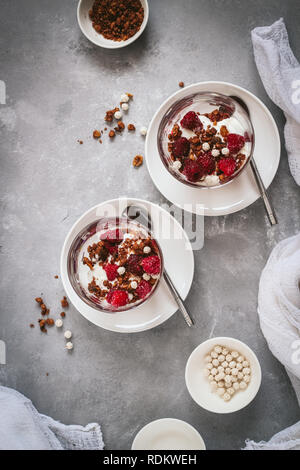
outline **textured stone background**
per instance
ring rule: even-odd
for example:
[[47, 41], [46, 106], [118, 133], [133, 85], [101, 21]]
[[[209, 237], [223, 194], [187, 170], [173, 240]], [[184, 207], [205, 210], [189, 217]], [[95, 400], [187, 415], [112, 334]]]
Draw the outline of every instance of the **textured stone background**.
[[[226, 217], [205, 218], [205, 248], [195, 253], [195, 279], [186, 304], [197, 321], [194, 330], [187, 329], [179, 313], [154, 330], [134, 335], [119, 335], [93, 327], [73, 307], [69, 308], [65, 324], [74, 332], [74, 350], [72, 354], [65, 352], [63, 335], [53, 329], [44, 337], [37, 328], [30, 330], [29, 323], [37, 320], [38, 311], [33, 299], [42, 292], [53, 312], [60, 312], [59, 301], [63, 293], [61, 282], [53, 278], [59, 271], [59, 259], [62, 243], [70, 227], [83, 212], [101, 201], [121, 195], [140, 197], [159, 203], [165, 202], [152, 183], [145, 167], [135, 171], [130, 165], [132, 157], [145, 149], [142, 137], [125, 134], [112, 143], [105, 139], [102, 146], [90, 137], [94, 127], [101, 127], [104, 111], [118, 101], [120, 93], [128, 90], [136, 95], [128, 116], [139, 125], [147, 125], [160, 103], [176, 90], [181, 79], [187, 84], [199, 81], [220, 79], [241, 85], [259, 96], [271, 110], [282, 134], [284, 119], [281, 112], [268, 99], [261, 83], [253, 60], [250, 32], [254, 26], [270, 24], [281, 16], [285, 18], [294, 52], [300, 57], [299, 25], [300, 5], [298, 1], [172, 0], [150, 0], [150, 15], [148, 27], [140, 39], [128, 48], [112, 51], [96, 48], [81, 35], [76, 18], [77, 2], [72, 0], [28, 0], [21, 10], [17, 0], [2, 0], [0, 23], [1, 47], [1, 79], [7, 84], [7, 105], [0, 105], [1, 153], [1, 300], [0, 337], [7, 342], [7, 366], [0, 366], [0, 383], [15, 388], [30, 397], [39, 411], [63, 422], [83, 424], [93, 421], [101, 422], [107, 449], [130, 449], [133, 437], [142, 426], [155, 418], [174, 417], [186, 420], [201, 432], [209, 449], [239, 449], [246, 438], [265, 439], [299, 419], [300, 413], [293, 390], [283, 368], [270, 353], [260, 330], [256, 311], [259, 276], [271, 250], [278, 241], [300, 231], [299, 189], [290, 175], [284, 148], [279, 169], [270, 190], [280, 223], [276, 228], [269, 228], [262, 202], [258, 201], [246, 210]], [[184, 367], [189, 354], [201, 341], [216, 335], [235, 336], [247, 342], [257, 353], [262, 365], [263, 379], [261, 390], [253, 403], [238, 413], [225, 416], [212, 414], [201, 409], [190, 398], [184, 383]]]

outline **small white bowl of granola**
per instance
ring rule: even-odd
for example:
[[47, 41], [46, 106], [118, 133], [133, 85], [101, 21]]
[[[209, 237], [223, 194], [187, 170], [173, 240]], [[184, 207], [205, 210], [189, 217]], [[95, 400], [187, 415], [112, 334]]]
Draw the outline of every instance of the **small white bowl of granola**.
[[246, 406], [254, 399], [257, 394], [261, 384], [261, 368], [256, 355], [246, 344], [234, 338], [226, 337], [217, 337], [208, 340], [199, 345], [191, 354], [186, 364], [185, 379], [188, 390], [191, 396], [196, 403], [203, 408], [209, 411], [222, 414], [235, 412], [240, 410]]

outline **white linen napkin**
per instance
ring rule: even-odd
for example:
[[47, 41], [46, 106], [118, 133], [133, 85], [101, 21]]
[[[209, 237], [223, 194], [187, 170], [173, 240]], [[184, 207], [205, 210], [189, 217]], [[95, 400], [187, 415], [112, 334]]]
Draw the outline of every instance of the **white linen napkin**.
[[[258, 299], [258, 312], [262, 331], [273, 354], [285, 367], [290, 378], [300, 405], [300, 291], [299, 287], [300, 277], [300, 233], [281, 242], [274, 248], [264, 269], [260, 279]], [[268, 442], [256, 443], [252, 441], [246, 441], [246, 450], [291, 449], [300, 450], [300, 421], [298, 423], [277, 434]]]
[[104, 447], [101, 430], [99, 424], [95, 423], [91, 423], [84, 427], [77, 425], [65, 425], [58, 422], [49, 417], [38, 413], [30, 400], [15, 390], [6, 387], [0, 386], [0, 450], [102, 450]]
[[273, 102], [283, 110], [286, 118], [285, 133], [285, 142], [289, 160], [289, 164], [291, 172], [297, 184], [300, 185], [300, 66], [290, 47], [287, 32], [284, 21], [282, 18], [270, 26], [264, 27], [257, 27], [251, 33], [255, 59], [257, 67], [259, 73], [267, 93]]

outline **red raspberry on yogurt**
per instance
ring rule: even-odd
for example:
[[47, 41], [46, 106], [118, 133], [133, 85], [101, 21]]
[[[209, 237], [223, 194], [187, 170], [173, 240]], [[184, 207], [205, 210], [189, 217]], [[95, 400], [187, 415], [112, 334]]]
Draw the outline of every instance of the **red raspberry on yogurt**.
[[143, 259], [141, 264], [145, 272], [151, 275], [155, 275], [160, 273], [160, 266], [161, 268], [160, 258], [157, 256], [150, 256]]

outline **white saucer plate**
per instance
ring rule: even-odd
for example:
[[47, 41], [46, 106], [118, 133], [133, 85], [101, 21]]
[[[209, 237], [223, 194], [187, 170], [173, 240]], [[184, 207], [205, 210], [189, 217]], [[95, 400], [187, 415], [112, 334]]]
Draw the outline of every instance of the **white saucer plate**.
[[[262, 375], [260, 365], [256, 355], [246, 344], [234, 338], [226, 337], [217, 337], [208, 340], [199, 345], [191, 354], [186, 364], [185, 379], [188, 390], [192, 398], [198, 405], [207, 410], [216, 413], [225, 414], [235, 412], [240, 410], [246, 406], [254, 399], [257, 394], [261, 384]], [[216, 345], [226, 346], [229, 350], [236, 350], [245, 357], [250, 364], [251, 370], [251, 380], [247, 388], [236, 393], [229, 402], [226, 402], [215, 393], [211, 391], [210, 385], [208, 379], [204, 376], [205, 362], [205, 358]]]
[[205, 444], [201, 436], [195, 428], [183, 421], [176, 419], [166, 418], [154, 421], [148, 424], [139, 431], [134, 440], [132, 446], [132, 450], [206, 450]]
[[183, 300], [187, 297], [192, 283], [194, 272], [194, 258], [189, 239], [180, 224], [164, 209], [152, 203], [140, 199], [122, 198], [104, 202], [88, 210], [74, 225], [68, 234], [64, 243], [61, 255], [61, 277], [66, 294], [74, 306], [83, 316], [96, 325], [107, 330], [124, 333], [132, 333], [146, 330], [156, 327], [172, 316], [178, 309], [177, 304], [170, 293], [163, 278], [154, 294], [140, 306], [127, 311], [115, 313], [105, 313], [91, 307], [78, 297], [71, 284], [68, 276], [67, 267], [68, 252], [73, 241], [81, 230], [91, 223], [104, 216], [120, 216], [127, 205], [132, 204], [143, 207], [150, 212], [153, 226], [152, 230], [162, 250], [165, 266]]
[[235, 179], [229, 184], [215, 188], [195, 188], [187, 186], [174, 178], [167, 170], [161, 160], [157, 145], [157, 133], [162, 118], [171, 105], [180, 99], [194, 93], [207, 91], [221, 93], [225, 95], [233, 95], [241, 98], [247, 104], [255, 133], [255, 141], [254, 158], [266, 188], [270, 185], [278, 168], [280, 157], [280, 138], [276, 124], [271, 114], [264, 104], [254, 95], [248, 91], [232, 83], [209, 81], [191, 85], [178, 91], [167, 99], [160, 107], [151, 121], [147, 135], [145, 146], [146, 161], [149, 173], [158, 190], [172, 203], [188, 211], [209, 216], [216, 216], [229, 214], [245, 208], [257, 200], [260, 196], [250, 165]]

